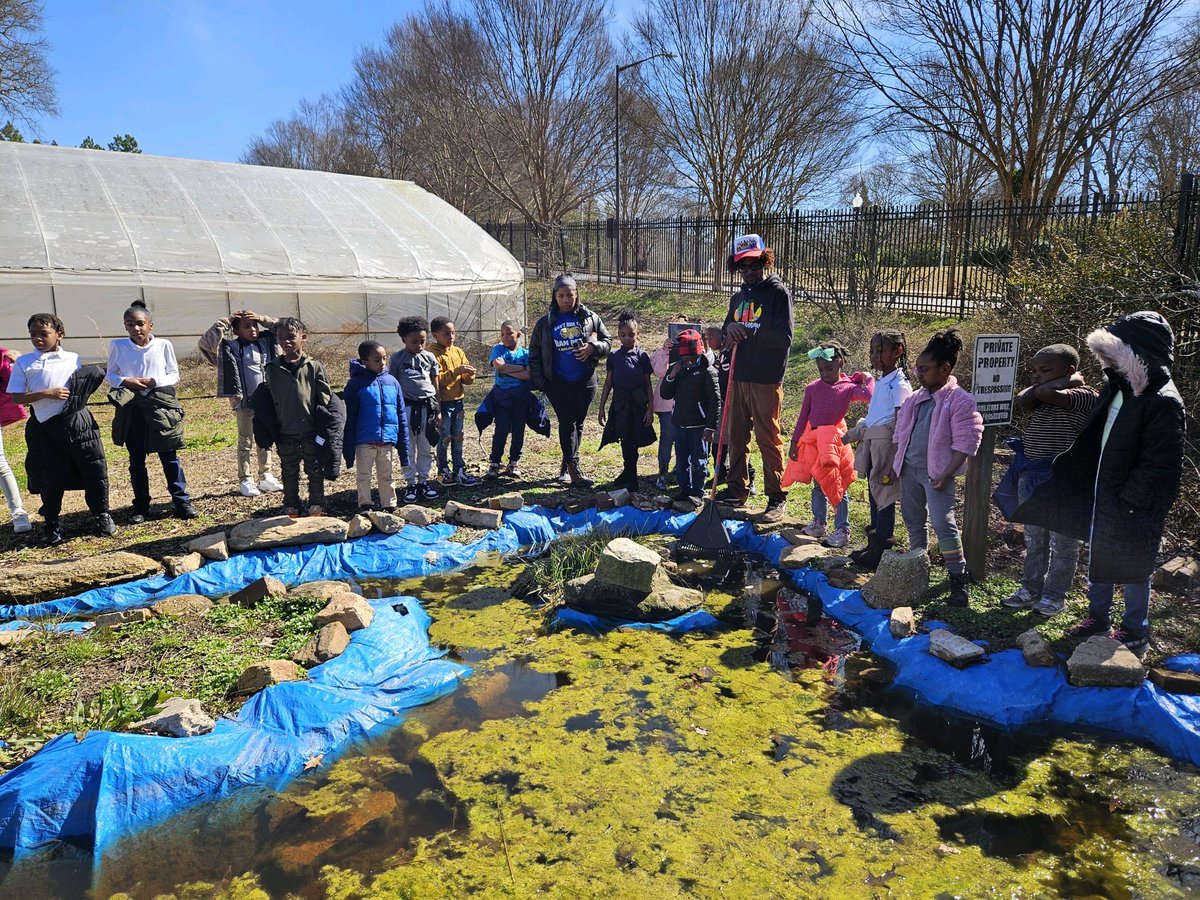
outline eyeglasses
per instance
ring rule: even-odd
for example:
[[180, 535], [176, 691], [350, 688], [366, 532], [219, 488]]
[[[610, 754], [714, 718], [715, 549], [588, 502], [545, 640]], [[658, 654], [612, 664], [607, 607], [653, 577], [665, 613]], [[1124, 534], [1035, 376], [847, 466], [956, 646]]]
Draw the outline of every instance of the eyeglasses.
[[745, 271], [765, 268], [765, 263], [761, 260], [754, 260], [752, 261], [744, 261], [736, 264], [736, 269], [740, 271]]

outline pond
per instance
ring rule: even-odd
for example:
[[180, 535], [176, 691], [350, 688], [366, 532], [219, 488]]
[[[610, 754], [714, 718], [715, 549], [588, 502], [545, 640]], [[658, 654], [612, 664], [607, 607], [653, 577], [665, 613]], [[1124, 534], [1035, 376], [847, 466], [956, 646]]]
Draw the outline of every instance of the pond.
[[765, 564], [747, 559], [681, 565], [680, 575], [707, 588], [706, 608], [727, 624], [719, 633], [676, 636], [628, 630], [595, 636], [549, 629], [539, 609], [509, 591], [524, 566], [520, 560], [492, 558], [465, 571], [408, 581], [363, 583], [370, 596], [415, 595], [432, 615], [431, 639], [475, 670], [458, 692], [410, 713], [406, 721], [331, 763], [319, 765], [281, 793], [243, 791], [227, 802], [205, 806], [113, 847], [97, 870], [68, 858], [17, 868], [0, 887], [7, 896], [248, 896], [256, 885], [273, 897], [606, 895], [611, 896], [1032, 896], [1170, 897], [1200, 892], [1200, 772], [1143, 748], [1084, 735], [1003, 731], [922, 707], [886, 686], [888, 671], [857, 648], [855, 637], [829, 621], [807, 628], [807, 601]]

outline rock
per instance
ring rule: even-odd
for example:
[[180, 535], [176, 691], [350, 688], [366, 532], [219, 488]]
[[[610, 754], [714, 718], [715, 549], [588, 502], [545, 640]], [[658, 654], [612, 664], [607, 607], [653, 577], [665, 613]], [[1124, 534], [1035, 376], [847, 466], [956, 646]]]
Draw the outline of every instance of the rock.
[[202, 616], [214, 606], [213, 602], [209, 599], [200, 595], [192, 594], [182, 594], [170, 597], [155, 603], [150, 612], [158, 616], [183, 617], [197, 617]]
[[336, 621], [341, 623], [349, 633], [369, 626], [373, 620], [374, 610], [364, 598], [349, 592], [345, 592], [330, 599], [326, 606], [317, 613], [315, 620], [316, 624], [321, 627]]
[[620, 488], [608, 492], [614, 506], [619, 508], [630, 504], [632, 498], [629, 490], [625, 488]]
[[198, 552], [192, 552], [185, 555], [163, 557], [162, 563], [167, 575], [172, 578], [198, 570], [204, 564], [205, 558]]
[[945, 629], [937, 629], [930, 633], [929, 653], [959, 668], [964, 667], [983, 658], [985, 654], [984, 648], [970, 641], [963, 637]]
[[590, 496], [586, 498], [578, 498], [569, 500], [563, 504], [564, 510], [571, 515], [592, 508], [595, 504], [594, 498]]
[[437, 515], [435, 511], [426, 508], [415, 504], [410, 504], [402, 507], [397, 511], [397, 515], [404, 519], [407, 523], [420, 526], [427, 526], [433, 524], [437, 521]]
[[912, 607], [899, 607], [892, 610], [889, 621], [889, 631], [894, 638], [901, 639], [909, 637], [915, 634], [917, 629], [914, 613]]
[[230, 554], [224, 531], [202, 536], [189, 541], [186, 546], [189, 552], [197, 552], [207, 559], [215, 561], [224, 561], [229, 559]]
[[665, 576], [661, 571], [661, 558], [655, 550], [641, 545], [627, 538], [615, 538], [606, 545], [597, 564], [595, 574], [598, 581], [642, 593], [643, 597], [663, 584]]
[[474, 528], [493, 530], [499, 528], [503, 519], [503, 514], [502, 510], [481, 508], [450, 501], [445, 506], [443, 516], [446, 521]]
[[1016, 642], [1023, 654], [1027, 665], [1038, 667], [1051, 667], [1056, 666], [1058, 661], [1057, 656], [1042, 635], [1035, 629], [1030, 629], [1017, 637]]
[[240, 551], [285, 546], [338, 543], [346, 540], [349, 525], [343, 520], [329, 516], [312, 516], [293, 519], [289, 516], [276, 516], [269, 518], [248, 520], [234, 527], [230, 533], [228, 543], [232, 550]]
[[6, 647], [15, 644], [44, 632], [39, 629], [29, 628], [20, 628], [13, 630], [8, 630], [0, 631], [0, 647]]
[[1161, 590], [1178, 594], [1188, 594], [1197, 580], [1197, 576], [1200, 572], [1200, 565], [1195, 558], [1178, 556], [1172, 559], [1156, 570], [1153, 577], [1153, 586]]
[[215, 725], [214, 720], [205, 713], [198, 699], [171, 698], [165, 702], [159, 712], [128, 726], [130, 731], [150, 732], [171, 737], [189, 737], [210, 732]]
[[367, 515], [359, 513], [351, 517], [348, 523], [347, 540], [360, 538], [370, 534], [373, 528], [373, 524], [371, 520]]
[[155, 560], [139, 554], [117, 551], [91, 557], [16, 565], [6, 564], [0, 572], [0, 596], [4, 597], [6, 603], [21, 603], [39, 599], [52, 599], [73, 596], [87, 590], [159, 574], [162, 570], [160, 564]]
[[794, 545], [785, 549], [780, 558], [779, 568], [792, 570], [806, 567], [815, 560], [829, 553], [829, 549], [818, 543], [813, 543]]
[[594, 495], [594, 505], [597, 510], [602, 512], [611, 510], [615, 508], [615, 503], [609, 493], [605, 492], [599, 492]]
[[1189, 672], [1179, 672], [1162, 668], [1151, 668], [1148, 674], [1149, 680], [1164, 690], [1172, 693], [1193, 695], [1200, 694], [1200, 674]]
[[153, 613], [147, 608], [139, 608], [137, 609], [125, 610], [103, 613], [96, 615], [93, 620], [94, 624], [99, 627], [117, 628], [128, 624], [146, 621], [153, 617]]
[[930, 566], [927, 552], [923, 548], [902, 553], [889, 550], [884, 552], [875, 574], [862, 590], [863, 598], [868, 605], [877, 609], [888, 609], [904, 606], [918, 606], [928, 590]]
[[290, 660], [270, 660], [270, 661], [252, 664], [239, 677], [233, 690], [234, 694], [253, 694], [267, 687], [284, 682], [305, 680], [306, 676], [303, 670], [295, 663]]
[[564, 590], [564, 601], [572, 608], [595, 615], [638, 621], [661, 621], [698, 608], [704, 598], [701, 592], [664, 583], [649, 594], [600, 581], [596, 575], [586, 575], [568, 582]]
[[324, 626], [310, 640], [296, 657], [296, 661], [307, 668], [312, 668], [338, 656], [345, 650], [349, 643], [350, 637], [344, 625], [339, 621], [334, 621]]
[[1077, 686], [1139, 686], [1145, 679], [1145, 669], [1139, 658], [1122, 644], [1105, 635], [1096, 635], [1089, 638], [1077, 647], [1068, 660], [1067, 665], [1070, 682]]
[[367, 515], [375, 529], [386, 535], [398, 533], [407, 523], [405, 519], [398, 515], [386, 512], [371, 510]]
[[841, 590], [861, 590], [869, 581], [870, 575], [845, 568], [830, 571], [826, 577], [830, 585]]
[[848, 567], [853, 562], [848, 556], [836, 555], [829, 555], [820, 558], [815, 562], [814, 567], [819, 571], [828, 575], [832, 570]]
[[521, 509], [524, 505], [524, 499], [522, 494], [514, 492], [492, 497], [488, 499], [488, 508], [495, 510], [500, 510], [513, 511]]
[[230, 604], [238, 605], [248, 608], [254, 607], [260, 602], [268, 597], [282, 597], [288, 593], [287, 587], [280, 581], [270, 576], [263, 576], [232, 595], [229, 599]]
[[788, 526], [780, 529], [776, 532], [790, 543], [797, 546], [808, 545], [820, 545], [821, 539], [804, 534], [799, 529]]
[[663, 495], [657, 495], [652, 498], [652, 501], [658, 509], [669, 509], [673, 504], [673, 498], [665, 494]]
[[632, 500], [632, 505], [636, 508], [643, 511], [656, 511], [659, 507], [652, 498], [642, 496]]
[[328, 601], [342, 594], [352, 592], [347, 582], [331, 580], [319, 580], [299, 584], [287, 590], [287, 596], [292, 597], [302, 596], [312, 599]]

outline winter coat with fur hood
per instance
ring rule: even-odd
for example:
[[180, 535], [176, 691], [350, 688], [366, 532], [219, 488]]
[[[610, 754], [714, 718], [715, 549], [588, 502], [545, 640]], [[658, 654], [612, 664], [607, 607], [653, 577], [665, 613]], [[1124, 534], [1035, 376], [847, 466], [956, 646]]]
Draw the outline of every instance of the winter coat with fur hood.
[[[1054, 460], [1050, 476], [1013, 515], [1013, 520], [1090, 541], [1088, 578], [1097, 583], [1143, 582], [1153, 571], [1167, 516], [1180, 490], [1185, 429], [1185, 407], [1171, 376], [1174, 337], [1168, 322], [1156, 312], [1144, 311], [1127, 315], [1087, 336], [1088, 346], [1104, 367], [1106, 382], [1096, 406], [1073, 445]], [[1102, 443], [1111, 405], [1118, 392], [1123, 398], [1106, 443]]]

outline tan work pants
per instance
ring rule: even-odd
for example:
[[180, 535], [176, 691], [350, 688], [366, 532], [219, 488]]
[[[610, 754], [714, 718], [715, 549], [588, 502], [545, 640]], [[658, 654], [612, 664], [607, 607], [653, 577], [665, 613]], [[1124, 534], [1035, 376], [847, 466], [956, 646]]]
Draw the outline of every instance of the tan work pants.
[[783, 396], [782, 385], [730, 381], [726, 401], [729, 405], [728, 414], [729, 464], [727, 486], [730, 492], [744, 498], [749, 494], [748, 457], [752, 432], [762, 457], [764, 490], [768, 499], [782, 499], [787, 495], [780, 485], [784, 469], [780, 423]]
[[376, 470], [381, 507], [386, 508], [396, 507], [396, 493], [393, 479], [392, 444], [358, 444], [355, 449], [355, 465], [358, 501], [360, 506], [372, 505], [372, 468]]

